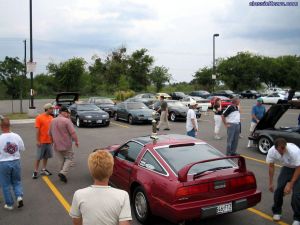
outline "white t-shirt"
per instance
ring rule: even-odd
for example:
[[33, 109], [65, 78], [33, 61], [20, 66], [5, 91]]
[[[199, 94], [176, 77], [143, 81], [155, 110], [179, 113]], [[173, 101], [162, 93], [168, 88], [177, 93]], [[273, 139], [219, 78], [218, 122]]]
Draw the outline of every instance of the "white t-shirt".
[[275, 148], [275, 146], [273, 146], [269, 149], [266, 160], [267, 163], [273, 163], [278, 162], [282, 164], [282, 165], [290, 168], [294, 168], [300, 166], [300, 151], [299, 147], [292, 143], [287, 143], [287, 150], [283, 155], [283, 157]]
[[187, 131], [191, 131], [193, 128], [192, 119], [195, 119], [196, 122], [196, 126], [198, 130], [198, 125], [195, 111], [193, 109], [189, 109], [187, 113], [186, 124], [186, 129]]
[[9, 133], [2, 133], [0, 136], [0, 161], [10, 161], [20, 159], [20, 151], [24, 151], [25, 149], [23, 141], [19, 135], [15, 133], [11, 132]]
[[83, 225], [94, 225], [98, 224], [105, 225], [118, 225], [120, 221], [125, 221], [132, 220], [131, 213], [129, 197], [128, 193], [125, 191], [110, 187], [111, 186], [104, 186], [92, 185], [83, 189], [77, 190], [74, 195], [70, 212], [70, 216], [73, 218], [79, 218], [81, 217], [83, 221]]

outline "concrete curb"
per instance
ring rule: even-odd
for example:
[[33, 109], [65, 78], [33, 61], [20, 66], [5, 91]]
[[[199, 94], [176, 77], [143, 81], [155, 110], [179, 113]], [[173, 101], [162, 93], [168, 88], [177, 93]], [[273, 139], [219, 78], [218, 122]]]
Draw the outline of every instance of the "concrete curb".
[[12, 120], [10, 121], [12, 125], [13, 124], [23, 124], [34, 123], [35, 121], [35, 119], [21, 119], [19, 120]]

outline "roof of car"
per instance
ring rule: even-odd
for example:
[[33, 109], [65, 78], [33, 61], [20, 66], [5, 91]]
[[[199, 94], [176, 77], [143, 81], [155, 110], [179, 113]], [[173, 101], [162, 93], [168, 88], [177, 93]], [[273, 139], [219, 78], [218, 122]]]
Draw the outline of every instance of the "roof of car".
[[[155, 145], [163, 145], [170, 144], [187, 143], [194, 143], [200, 140], [184, 135], [178, 134], [162, 134], [156, 136], [157, 138]], [[150, 135], [146, 135], [148, 136], [144, 136], [133, 138], [132, 140], [139, 142], [144, 145], [151, 144], [153, 144], [154, 140], [155, 139], [152, 139]]]

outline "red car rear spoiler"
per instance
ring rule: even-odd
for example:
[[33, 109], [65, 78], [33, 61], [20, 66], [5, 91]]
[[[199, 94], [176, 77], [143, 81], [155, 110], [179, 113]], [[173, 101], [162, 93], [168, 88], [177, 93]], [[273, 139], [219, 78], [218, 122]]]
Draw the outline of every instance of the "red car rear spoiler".
[[196, 162], [192, 163], [189, 164], [184, 167], [180, 170], [179, 169], [178, 176], [178, 180], [181, 182], [186, 182], [187, 180], [188, 173], [191, 168], [192, 167], [197, 164], [204, 163], [208, 162], [221, 160], [228, 159], [232, 159], [237, 158], [238, 160], [238, 164], [239, 168], [234, 171], [239, 172], [244, 172], [246, 171], [246, 167], [245, 158], [241, 156], [227, 156], [225, 157], [217, 158], [206, 160]]

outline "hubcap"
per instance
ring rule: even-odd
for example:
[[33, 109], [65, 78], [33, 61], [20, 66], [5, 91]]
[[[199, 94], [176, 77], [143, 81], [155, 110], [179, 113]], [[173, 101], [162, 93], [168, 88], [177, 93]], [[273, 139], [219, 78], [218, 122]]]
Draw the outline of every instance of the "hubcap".
[[176, 117], [176, 116], [173, 112], [171, 115], [171, 120], [174, 121]]
[[259, 149], [260, 147], [261, 152], [266, 153], [267, 153], [270, 148], [271, 148], [271, 144], [269, 140], [265, 138], [262, 138], [260, 142]]
[[79, 128], [80, 124], [80, 120], [81, 119], [77, 118], [76, 123], [76, 124]]
[[138, 192], [136, 195], [135, 202], [135, 208], [137, 213], [140, 218], [144, 218], [146, 216], [147, 212], [147, 201], [143, 193], [142, 192]]

